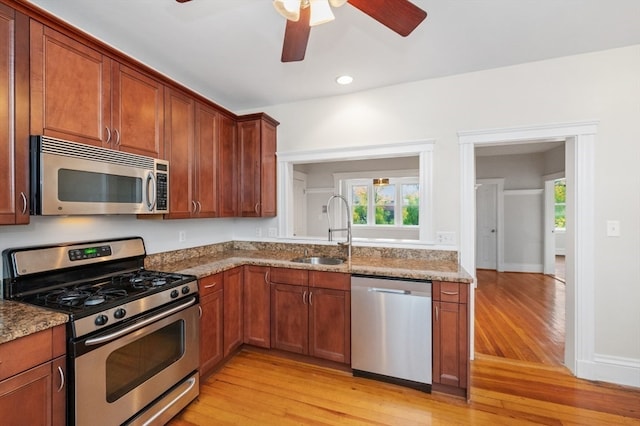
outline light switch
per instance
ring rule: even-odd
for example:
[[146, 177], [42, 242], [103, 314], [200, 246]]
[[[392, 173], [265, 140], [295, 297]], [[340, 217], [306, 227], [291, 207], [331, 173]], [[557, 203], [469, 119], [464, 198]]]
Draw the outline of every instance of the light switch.
[[607, 236], [610, 237], [619, 237], [620, 235], [620, 221], [614, 220], [608, 220], [607, 223]]

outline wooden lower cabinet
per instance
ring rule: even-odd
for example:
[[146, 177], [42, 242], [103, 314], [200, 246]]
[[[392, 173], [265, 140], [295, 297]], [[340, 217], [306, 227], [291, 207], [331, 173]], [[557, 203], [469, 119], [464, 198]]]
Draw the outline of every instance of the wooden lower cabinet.
[[261, 266], [245, 265], [243, 272], [243, 317], [244, 321], [243, 328], [243, 343], [266, 348], [271, 348], [271, 330], [270, 323], [271, 297], [269, 279], [270, 268]]
[[290, 270], [282, 268], [271, 268], [271, 326], [272, 348], [279, 349], [343, 363], [350, 363], [350, 274], [316, 271]]
[[2, 424], [7, 426], [20, 425], [45, 425], [62, 426], [66, 424], [66, 357], [64, 353], [65, 341], [65, 333], [64, 324], [53, 329], [46, 330], [0, 345], [0, 413], [2, 413]]
[[223, 274], [219, 273], [201, 279], [199, 284], [201, 297], [200, 300], [200, 305], [202, 313], [200, 320], [200, 375], [205, 376], [212, 372], [216, 365], [223, 360]]
[[237, 267], [224, 272], [224, 335], [223, 339], [224, 351], [224, 357], [228, 356], [243, 343], [243, 267]]
[[470, 353], [469, 344], [468, 283], [439, 282], [433, 281], [433, 300], [432, 318], [433, 324], [433, 379], [434, 389], [467, 397], [469, 388], [469, 357]]

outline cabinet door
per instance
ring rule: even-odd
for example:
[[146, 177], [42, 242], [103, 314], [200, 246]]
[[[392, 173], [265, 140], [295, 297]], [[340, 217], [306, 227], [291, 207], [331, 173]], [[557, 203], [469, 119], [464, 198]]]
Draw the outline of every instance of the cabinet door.
[[170, 202], [168, 218], [188, 218], [197, 211], [193, 199], [193, 182], [192, 178], [195, 167], [193, 159], [194, 155], [194, 101], [186, 95], [173, 90], [167, 89], [165, 112], [166, 155], [170, 163], [169, 201]]
[[139, 72], [120, 64], [116, 63], [113, 70], [113, 88], [112, 92], [113, 114], [112, 124], [115, 134], [117, 148], [127, 152], [159, 158], [163, 158], [163, 134], [164, 86], [159, 82]]
[[201, 298], [201, 303], [202, 315], [200, 321], [200, 376], [207, 376], [213, 369], [223, 358], [223, 291], [219, 290]]
[[93, 145], [100, 146], [109, 138], [111, 131], [111, 60], [87, 46], [32, 20], [31, 25], [31, 66], [30, 70], [31, 92], [31, 134], [41, 134]]
[[334, 290], [318, 288], [312, 288], [309, 297], [309, 354], [316, 357], [348, 364], [350, 363], [350, 292], [339, 290]]
[[219, 172], [218, 176], [219, 182], [219, 187], [218, 194], [220, 214], [221, 217], [234, 217], [238, 215], [238, 173], [236, 135], [236, 124], [234, 120], [222, 114], [218, 114], [219, 156]]
[[468, 340], [467, 311], [467, 305], [448, 302], [433, 302], [433, 382], [439, 384], [461, 388], [467, 388]]
[[263, 217], [275, 217], [277, 212], [277, 175], [276, 152], [276, 127], [270, 123], [263, 121], [261, 123], [261, 165], [260, 196], [260, 215]]
[[28, 79], [29, 65], [29, 21], [27, 17], [0, 3], [0, 40], [13, 41], [0, 43], [0, 189], [0, 225], [9, 224], [25, 224], [29, 222], [28, 190], [29, 120], [29, 83]]
[[223, 341], [224, 345], [224, 356], [226, 357], [241, 345], [243, 341], [243, 278], [242, 267], [237, 267], [224, 272], [224, 337]]
[[238, 123], [238, 130], [239, 164], [238, 168], [239, 176], [239, 212], [240, 216], [254, 217], [260, 216], [260, 162], [261, 158], [260, 143], [260, 120], [252, 120], [250, 121], [243, 121]]
[[272, 348], [279, 349], [302, 354], [308, 354], [308, 305], [309, 291], [307, 286], [302, 286], [283, 284], [272, 284], [271, 289], [271, 322]]
[[270, 326], [270, 286], [268, 278], [269, 271], [269, 267], [251, 266], [245, 266], [243, 271], [244, 317], [244, 330], [243, 337], [244, 343], [267, 348], [271, 347]]
[[[11, 377], [0, 382], [0, 413], [2, 413], [2, 425], [7, 426], [40, 425], [52, 425], [52, 363], [48, 362]], [[19, 409], [23, 406], [27, 409]]]
[[196, 103], [196, 108], [195, 127], [196, 127], [194, 151], [195, 156], [194, 160], [196, 167], [196, 172], [194, 178], [196, 191], [194, 197], [196, 204], [196, 217], [215, 217], [219, 216], [218, 201], [218, 153], [219, 149], [218, 144], [218, 114], [215, 110], [200, 103]]

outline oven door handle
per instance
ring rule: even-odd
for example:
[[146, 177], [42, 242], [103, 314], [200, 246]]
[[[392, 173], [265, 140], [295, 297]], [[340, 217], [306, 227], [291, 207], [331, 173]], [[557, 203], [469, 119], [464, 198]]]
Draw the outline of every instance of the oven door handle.
[[151, 323], [160, 320], [169, 316], [194, 304], [198, 300], [194, 297], [187, 302], [147, 318], [137, 323], [118, 331], [86, 340], [84, 345], [90, 346], [100, 344], [114, 340], [124, 335], [142, 328]]

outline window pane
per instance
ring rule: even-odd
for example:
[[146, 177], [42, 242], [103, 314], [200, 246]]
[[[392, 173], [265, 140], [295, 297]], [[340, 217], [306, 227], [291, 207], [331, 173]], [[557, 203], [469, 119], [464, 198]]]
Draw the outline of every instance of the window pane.
[[565, 179], [560, 179], [555, 181], [555, 203], [566, 203], [566, 183]]
[[562, 229], [566, 228], [565, 209], [566, 206], [563, 204], [556, 204], [555, 207], [555, 228], [558, 229]]
[[368, 196], [368, 186], [364, 185], [354, 186], [352, 188], [351, 200], [352, 212], [352, 223], [358, 225], [356, 224], [367, 225]]
[[386, 185], [382, 186], [374, 186], [375, 218], [375, 224], [393, 225], [395, 222], [394, 218], [395, 216], [395, 185]]
[[419, 184], [402, 184], [402, 201], [403, 205], [402, 209], [403, 219], [403, 225], [419, 225]]

